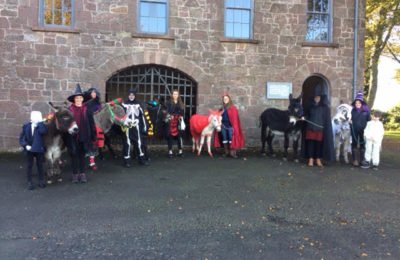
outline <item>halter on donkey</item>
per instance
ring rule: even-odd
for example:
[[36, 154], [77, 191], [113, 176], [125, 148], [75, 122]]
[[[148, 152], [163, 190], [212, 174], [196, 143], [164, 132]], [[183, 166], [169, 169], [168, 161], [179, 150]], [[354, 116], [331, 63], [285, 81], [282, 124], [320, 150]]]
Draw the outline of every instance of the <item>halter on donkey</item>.
[[208, 154], [213, 157], [211, 150], [211, 138], [214, 131], [217, 130], [218, 132], [222, 130], [221, 129], [222, 111], [216, 111], [210, 110], [208, 115], [201, 115], [197, 114], [193, 115], [190, 119], [190, 130], [192, 137], [193, 147], [192, 145], [192, 150], [194, 153], [197, 149], [197, 155], [199, 156], [201, 152], [205, 137], [207, 137], [207, 142]]
[[340, 104], [336, 109], [336, 113], [332, 119], [332, 126], [334, 138], [335, 150], [336, 156], [336, 160], [338, 163], [340, 159], [341, 147], [343, 145], [343, 156], [346, 163], [349, 163], [348, 154], [351, 148], [351, 130], [350, 126], [352, 106], [345, 104]]
[[279, 135], [284, 136], [284, 160], [286, 160], [288, 154], [289, 140], [292, 139], [293, 145], [293, 149], [295, 161], [298, 161], [297, 157], [297, 153], [299, 141], [301, 137], [302, 126], [303, 122], [299, 119], [303, 116], [303, 110], [301, 102], [301, 93], [298, 98], [293, 98], [291, 93], [289, 96], [289, 103], [288, 110], [281, 110], [273, 108], [266, 109], [260, 116], [261, 128], [261, 138], [262, 146], [261, 153], [265, 155], [265, 143], [267, 140], [268, 146], [268, 150], [270, 155], [275, 155], [272, 146], [272, 142], [275, 135]]

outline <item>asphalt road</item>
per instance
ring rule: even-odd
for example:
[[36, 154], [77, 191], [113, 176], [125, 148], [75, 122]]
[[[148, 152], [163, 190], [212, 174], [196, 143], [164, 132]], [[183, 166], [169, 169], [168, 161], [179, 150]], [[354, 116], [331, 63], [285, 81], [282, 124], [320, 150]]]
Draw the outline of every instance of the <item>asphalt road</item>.
[[150, 167], [134, 165], [129, 169], [123, 168], [121, 160], [108, 159], [99, 163], [99, 171], [89, 174], [89, 182], [85, 184], [70, 184], [70, 168], [64, 168], [65, 182], [32, 191], [26, 190], [24, 162], [21, 154], [0, 154], [0, 259], [336, 259], [400, 259], [400, 154], [385, 153], [379, 171], [365, 170], [340, 164], [329, 165], [322, 169], [308, 167], [301, 163], [285, 162], [278, 158], [262, 157], [252, 152], [242, 153], [242, 158], [237, 160], [218, 157], [211, 159], [206, 156], [196, 157], [188, 153], [184, 158], [168, 159], [164, 154], [154, 153]]

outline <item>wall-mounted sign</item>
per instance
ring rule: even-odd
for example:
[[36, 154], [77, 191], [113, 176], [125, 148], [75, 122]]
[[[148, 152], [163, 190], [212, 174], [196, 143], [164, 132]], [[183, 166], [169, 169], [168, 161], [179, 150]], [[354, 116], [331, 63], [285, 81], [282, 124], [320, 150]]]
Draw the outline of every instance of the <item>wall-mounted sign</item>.
[[266, 87], [266, 98], [269, 99], [288, 99], [290, 94], [292, 93], [292, 83], [290, 82], [267, 82]]

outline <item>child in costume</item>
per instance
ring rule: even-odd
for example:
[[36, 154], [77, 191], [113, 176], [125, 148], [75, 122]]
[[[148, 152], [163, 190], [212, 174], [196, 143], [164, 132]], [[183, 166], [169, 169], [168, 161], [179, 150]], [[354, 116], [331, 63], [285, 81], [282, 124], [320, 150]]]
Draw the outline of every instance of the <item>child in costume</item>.
[[38, 172], [39, 181], [38, 186], [42, 188], [46, 187], [43, 168], [44, 156], [45, 149], [43, 137], [47, 132], [47, 128], [43, 122], [42, 115], [40, 111], [32, 111], [30, 116], [31, 120], [30, 122], [23, 125], [19, 140], [20, 145], [23, 147], [26, 153], [27, 163], [27, 173], [28, 189], [32, 191], [35, 187], [32, 180], [32, 169], [35, 158]]
[[368, 123], [364, 131], [364, 138], [366, 141], [365, 160], [361, 163], [361, 167], [365, 169], [370, 168], [372, 163], [373, 170], [377, 170], [380, 162], [380, 154], [382, 142], [384, 135], [384, 129], [383, 124], [380, 120], [381, 116], [381, 112], [377, 111], [374, 111], [372, 118]]
[[352, 119], [350, 125], [351, 126], [352, 142], [351, 146], [352, 150], [352, 154], [353, 166], [359, 166], [360, 162], [364, 161], [365, 147], [364, 130], [367, 124], [370, 119], [370, 111], [366, 103], [363, 98], [363, 92], [361, 91], [357, 93], [357, 94], [352, 104], [353, 108], [351, 113]]

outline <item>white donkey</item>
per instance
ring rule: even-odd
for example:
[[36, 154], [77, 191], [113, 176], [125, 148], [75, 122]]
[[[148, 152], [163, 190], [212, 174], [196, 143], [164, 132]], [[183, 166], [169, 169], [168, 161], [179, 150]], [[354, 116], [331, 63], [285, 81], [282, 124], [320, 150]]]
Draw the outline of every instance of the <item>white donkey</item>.
[[343, 156], [346, 163], [349, 163], [348, 154], [351, 149], [351, 131], [350, 127], [351, 117], [352, 106], [345, 104], [340, 104], [336, 109], [336, 113], [332, 119], [332, 125], [334, 140], [336, 155], [336, 161], [339, 162], [340, 158], [341, 146], [343, 146]]
[[207, 137], [207, 141], [208, 153], [210, 157], [214, 157], [211, 151], [211, 138], [213, 134], [214, 130], [221, 131], [222, 111], [214, 111], [210, 110], [210, 115], [202, 115], [194, 114], [190, 119], [190, 130], [192, 137], [193, 144], [192, 149], [194, 153], [197, 149], [197, 155], [200, 155], [204, 141], [205, 137]]

